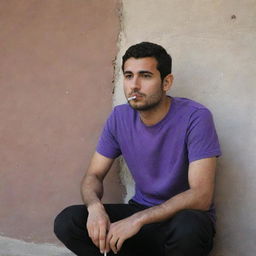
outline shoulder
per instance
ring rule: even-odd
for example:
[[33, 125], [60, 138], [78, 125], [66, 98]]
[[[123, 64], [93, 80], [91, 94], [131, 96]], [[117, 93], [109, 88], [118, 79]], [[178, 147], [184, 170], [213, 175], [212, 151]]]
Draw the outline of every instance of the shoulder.
[[210, 115], [211, 117], [211, 113], [210, 111], [207, 107], [200, 103], [190, 99], [178, 97], [174, 97], [173, 99], [174, 99], [176, 111], [182, 113], [180, 114], [185, 115], [189, 117], [199, 116]]
[[173, 97], [174, 100], [176, 105], [180, 108], [185, 108], [183, 109], [190, 110], [192, 112], [196, 110], [204, 109], [208, 109], [203, 105], [202, 104], [190, 99], [186, 98], [177, 97]]

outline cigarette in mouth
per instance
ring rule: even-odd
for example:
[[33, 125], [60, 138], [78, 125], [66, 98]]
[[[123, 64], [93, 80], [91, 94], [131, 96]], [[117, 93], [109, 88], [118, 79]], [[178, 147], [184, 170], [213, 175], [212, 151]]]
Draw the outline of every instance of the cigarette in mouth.
[[105, 256], [107, 256], [107, 252], [105, 250], [104, 255]]
[[132, 96], [127, 99], [129, 101], [136, 99], [136, 96]]

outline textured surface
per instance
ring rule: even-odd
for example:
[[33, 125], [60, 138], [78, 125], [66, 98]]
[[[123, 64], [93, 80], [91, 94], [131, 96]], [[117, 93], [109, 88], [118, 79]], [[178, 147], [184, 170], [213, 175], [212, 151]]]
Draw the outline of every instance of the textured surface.
[[49, 244], [41, 244], [29, 243], [22, 241], [14, 239], [3, 237], [0, 236], [0, 255], [3, 256], [72, 256], [76, 255], [74, 254], [67, 249]]
[[[101, 0], [78, 0], [74, 1], [64, 0], [13, 0], [9, 1], [0, 1], [0, 118], [0, 200], [1, 204], [0, 219], [0, 235], [36, 242], [56, 242], [52, 231], [54, 217], [62, 208], [70, 204], [81, 203], [80, 196], [80, 182], [87, 166], [103, 124], [112, 107], [113, 67], [112, 62], [115, 58], [117, 49], [116, 45], [119, 31], [118, 0], [106, 0], [104, 6]], [[105, 200], [120, 201], [121, 197], [118, 184], [117, 175], [113, 173], [106, 182], [106, 195]]]
[[[173, 55], [173, 73], [175, 78], [173, 87], [169, 93], [174, 96], [187, 97], [199, 101], [207, 106], [212, 110], [222, 146], [223, 155], [219, 162], [216, 193], [216, 200], [218, 211], [218, 218], [216, 244], [213, 256], [238, 256], [243, 255], [254, 256], [256, 249], [255, 239], [256, 235], [256, 221], [255, 217], [256, 207], [256, 172], [255, 148], [256, 142], [256, 103], [255, 99], [256, 91], [255, 81], [256, 67], [256, 53], [255, 49], [256, 39], [256, 0], [237, 1], [227, 0], [206, 1], [166, 0], [123, 0], [122, 27], [118, 68], [120, 64], [121, 56], [129, 45], [142, 41], [151, 41], [162, 44]], [[116, 67], [116, 92], [114, 100], [114, 104], [124, 103], [120, 70]], [[132, 187], [128, 181], [128, 190], [132, 191]]]

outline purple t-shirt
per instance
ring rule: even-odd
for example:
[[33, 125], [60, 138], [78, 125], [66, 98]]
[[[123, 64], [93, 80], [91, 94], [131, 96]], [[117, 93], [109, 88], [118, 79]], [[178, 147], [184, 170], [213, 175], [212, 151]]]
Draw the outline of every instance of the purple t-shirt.
[[[106, 122], [97, 146], [97, 152], [109, 158], [115, 158], [122, 154], [135, 181], [135, 194], [132, 199], [141, 204], [148, 206], [152, 206], [157, 205], [169, 199], [177, 194], [189, 189], [188, 176], [188, 167], [190, 162], [209, 157], [220, 156], [221, 152], [212, 116], [209, 110], [202, 105], [194, 101], [183, 98], [172, 97], [172, 102], [169, 111], [165, 117], [155, 125], [149, 126], [145, 125], [141, 120], [138, 112], [127, 104], [116, 106]], [[213, 204], [209, 212], [210, 216], [214, 219], [215, 213]]]

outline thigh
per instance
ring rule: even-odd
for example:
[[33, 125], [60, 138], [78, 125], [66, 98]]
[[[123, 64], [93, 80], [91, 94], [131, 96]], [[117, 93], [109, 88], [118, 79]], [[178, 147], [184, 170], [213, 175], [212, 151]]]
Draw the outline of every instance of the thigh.
[[143, 209], [133, 204], [104, 204], [104, 207], [110, 219], [111, 224], [112, 223], [128, 217], [141, 210]]
[[181, 256], [191, 255], [204, 256], [208, 254], [212, 248], [213, 244], [213, 238], [215, 233], [214, 226], [212, 222], [206, 212], [197, 210], [184, 210], [177, 213], [173, 218], [166, 222], [165, 231], [166, 238], [165, 247], [165, 256], [174, 255], [183, 255]]
[[137, 234], [126, 241], [125, 241], [123, 246], [132, 249], [135, 254], [131, 254], [131, 255], [138, 256], [163, 256], [164, 254], [164, 246], [166, 237], [165, 234], [165, 225], [162, 221], [161, 223], [156, 223], [148, 224], [144, 225], [141, 229]]
[[[57, 237], [72, 251], [78, 255], [100, 255], [98, 248], [94, 245], [89, 237], [86, 226], [88, 215], [87, 207], [84, 205], [74, 205], [66, 208], [56, 217], [55, 221], [54, 230]], [[119, 204], [104, 204], [106, 211], [109, 216], [111, 223], [125, 218], [135, 213], [142, 209], [142, 208], [135, 205]], [[135, 256], [133, 247], [129, 247], [125, 246], [121, 251], [120, 256], [131, 256], [131, 255]], [[108, 255], [114, 255], [112, 251]]]
[[[69, 225], [68, 231], [69, 230], [71, 230], [79, 235], [83, 232], [83, 235], [86, 230], [86, 224], [88, 216], [87, 206], [83, 205], [73, 205], [64, 209], [57, 217], [55, 221], [57, 224], [62, 225]], [[123, 204], [104, 204], [105, 209], [109, 217], [111, 222], [114, 222], [120, 220], [129, 216], [140, 210], [139, 208], [133, 205]]]
[[124, 244], [138, 252], [140, 256], [146, 255], [149, 256], [192, 256], [190, 255], [204, 256], [208, 254], [212, 248], [214, 235], [215, 231], [212, 223], [206, 212], [194, 210], [184, 210], [179, 212], [174, 216], [168, 220], [163, 222], [148, 224], [142, 227], [142, 229], [133, 237], [127, 240]]

